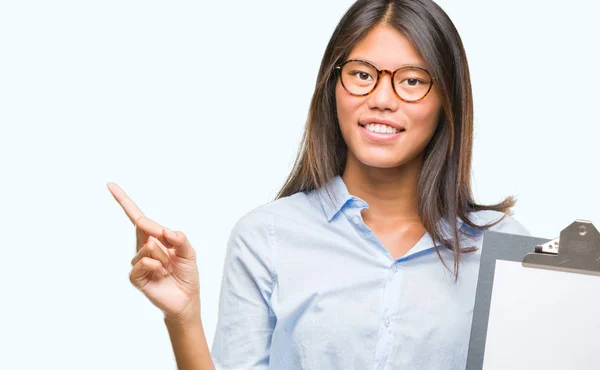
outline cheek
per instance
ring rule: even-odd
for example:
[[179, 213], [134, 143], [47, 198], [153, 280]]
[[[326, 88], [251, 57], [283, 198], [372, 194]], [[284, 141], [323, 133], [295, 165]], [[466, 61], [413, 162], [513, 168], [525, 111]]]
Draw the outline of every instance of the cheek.
[[441, 110], [439, 99], [436, 98], [423, 101], [417, 104], [411, 105], [408, 106], [406, 112], [410, 122], [412, 122], [411, 128], [422, 135], [429, 136], [433, 135], [439, 121]]
[[431, 111], [430, 109], [425, 110], [423, 109], [416, 111], [411, 120], [413, 123], [413, 128], [425, 134], [435, 131], [438, 123], [439, 117], [439, 109], [432, 107]]
[[360, 100], [348, 94], [338, 81], [336, 88], [336, 106], [338, 118], [342, 131], [345, 127], [356, 124], [358, 119], [357, 115], [360, 104]]

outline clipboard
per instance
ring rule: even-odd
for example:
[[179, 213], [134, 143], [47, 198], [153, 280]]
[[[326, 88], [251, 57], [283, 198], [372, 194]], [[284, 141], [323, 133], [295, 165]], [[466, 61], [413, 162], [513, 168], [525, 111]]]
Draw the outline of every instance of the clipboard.
[[[467, 370], [483, 370], [494, 283], [497, 261], [507, 261], [521, 263], [517, 268], [549, 270], [588, 275], [595, 275], [595, 283], [600, 284], [600, 234], [596, 228], [590, 221], [576, 220], [562, 231], [559, 237], [551, 240], [540, 238], [487, 231], [484, 234], [479, 274], [478, 278], [466, 367]], [[561, 347], [560, 343], [548, 343], [550, 351], [560, 351]], [[574, 313], [562, 313], [555, 320], [569, 320], [569, 315]], [[600, 359], [599, 357], [594, 368], [600, 369]], [[557, 322], [550, 320], [543, 325], [553, 325]], [[594, 341], [600, 342], [600, 331]], [[600, 311], [595, 321], [600, 322]], [[510, 352], [505, 355], [510, 356]]]

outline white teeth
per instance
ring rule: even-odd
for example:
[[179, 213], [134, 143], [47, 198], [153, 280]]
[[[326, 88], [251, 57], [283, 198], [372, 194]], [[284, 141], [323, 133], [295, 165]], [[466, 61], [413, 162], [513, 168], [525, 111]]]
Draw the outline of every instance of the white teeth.
[[381, 124], [368, 124], [364, 126], [367, 130], [378, 133], [382, 133], [391, 134], [399, 132], [399, 130], [390, 126], [385, 125]]

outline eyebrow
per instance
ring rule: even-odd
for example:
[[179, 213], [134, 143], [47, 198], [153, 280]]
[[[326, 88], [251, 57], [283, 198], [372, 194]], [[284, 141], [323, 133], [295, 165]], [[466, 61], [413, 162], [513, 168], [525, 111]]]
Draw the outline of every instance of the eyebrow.
[[[367, 62], [373, 65], [374, 66], [376, 66], [376, 68], [380, 69], [382, 68], [377, 67], [377, 64], [370, 60], [366, 58], [358, 57], [352, 57], [354, 58], [349, 58], [347, 59], [359, 60]], [[408, 66], [416, 66], [424, 69], [428, 69], [420, 63], [406, 63], [397, 68], [400, 68]]]

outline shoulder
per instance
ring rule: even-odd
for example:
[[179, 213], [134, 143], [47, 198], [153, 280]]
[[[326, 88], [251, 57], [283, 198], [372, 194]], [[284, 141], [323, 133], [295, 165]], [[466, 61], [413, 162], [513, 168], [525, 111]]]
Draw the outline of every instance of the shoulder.
[[469, 217], [470, 219], [475, 225], [482, 226], [493, 224], [488, 230], [498, 232], [529, 236], [530, 234], [528, 230], [513, 216], [497, 211], [487, 210], [483, 211], [472, 212]]
[[[266, 266], [274, 274], [277, 257], [277, 248], [282, 238], [289, 234], [288, 230], [299, 230], [298, 225], [307, 217], [313, 217], [316, 213], [315, 208], [306, 194], [297, 193], [293, 195], [275, 200], [259, 206], [247, 212], [236, 221], [230, 233], [227, 245], [227, 259], [244, 261], [243, 264], [254, 266]], [[299, 214], [310, 214], [301, 218]], [[251, 260], [258, 262], [252, 264]]]
[[320, 205], [318, 198], [312, 193], [307, 193], [299, 192], [292, 195], [274, 200], [259, 206], [251, 210], [238, 219], [233, 228], [232, 235], [262, 234], [264, 236], [274, 232], [275, 219], [280, 223], [284, 220], [296, 220], [307, 217], [317, 217]]

